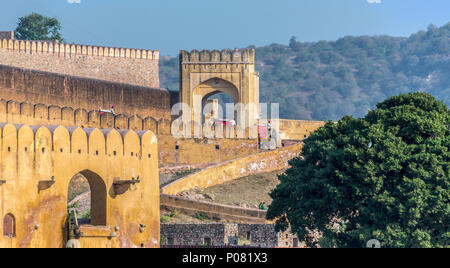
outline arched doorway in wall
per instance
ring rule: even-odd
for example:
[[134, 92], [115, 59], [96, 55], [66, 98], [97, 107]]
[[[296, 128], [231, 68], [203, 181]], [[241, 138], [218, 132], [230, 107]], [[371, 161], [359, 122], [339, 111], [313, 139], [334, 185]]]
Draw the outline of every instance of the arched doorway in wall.
[[107, 226], [107, 188], [102, 178], [97, 174], [89, 170], [84, 170], [73, 176], [69, 184], [68, 191], [68, 209], [73, 212], [69, 217], [74, 217], [73, 211], [75, 211], [77, 220], [79, 225], [85, 225], [83, 224], [98, 226]]
[[212, 118], [219, 119], [237, 120], [237, 113], [233, 108], [227, 108], [226, 104], [231, 103], [235, 105], [240, 102], [238, 89], [231, 83], [225, 80], [218, 78], [211, 78], [195, 88], [193, 96], [194, 99], [193, 106], [194, 121], [204, 123], [208, 119]]
[[16, 223], [14, 215], [13, 215], [10, 213], [8, 213], [3, 219], [3, 234], [5, 237], [12, 238], [16, 237]]
[[[209, 94], [205, 96], [202, 100], [202, 123], [205, 123], [206, 120], [211, 118], [220, 119], [225, 119], [236, 120], [237, 113], [234, 109], [235, 102], [231, 96], [226, 93], [217, 91]], [[230, 109], [231, 114], [228, 113]], [[228, 106], [232, 104], [234, 106]]]

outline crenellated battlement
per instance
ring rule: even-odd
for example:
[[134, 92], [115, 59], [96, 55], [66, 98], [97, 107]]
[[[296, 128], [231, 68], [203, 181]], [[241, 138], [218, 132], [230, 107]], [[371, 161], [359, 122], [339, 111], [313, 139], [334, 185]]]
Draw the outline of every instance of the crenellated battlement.
[[7, 33], [3, 33], [4, 38], [0, 40], [0, 64], [10, 66], [53, 73], [80, 77], [97, 79], [107, 81], [156, 88], [160, 88], [159, 79], [159, 50], [154, 50], [136, 49], [86, 45], [61, 43], [54, 41], [42, 41], [16, 40], [7, 37]]
[[101, 57], [124, 58], [137, 59], [154, 60], [159, 61], [159, 51], [155, 50], [135, 49], [85, 45], [60, 43], [52, 41], [39, 41], [21, 40], [7, 39], [5, 38], [0, 40], [0, 48], [11, 50], [20, 51], [27, 53], [46, 53], [69, 57], [74, 56], [96, 56]]
[[[159, 247], [159, 201], [158, 146], [156, 135], [150, 131], [138, 131], [39, 125], [23, 125], [9, 124], [1, 122], [0, 127], [0, 192], [0, 215], [11, 215], [14, 220], [11, 224], [10, 236], [0, 235], [0, 247], [25, 248], [43, 247], [48, 248], [60, 248], [66, 246], [67, 236], [67, 213], [68, 189], [72, 178], [80, 172], [89, 182], [92, 197], [90, 208], [90, 225], [82, 225], [81, 229], [90, 239], [80, 239], [80, 246], [85, 248], [102, 246], [110, 248], [129, 247], [136, 245], [143, 247]], [[148, 228], [139, 232], [129, 231], [128, 227], [136, 222]], [[116, 225], [120, 230], [121, 238], [110, 235]], [[93, 233], [96, 240], [92, 241]], [[140, 210], [145, 210], [144, 216]], [[7, 227], [2, 223], [1, 228]]]
[[255, 49], [246, 49], [234, 49], [236, 50], [225, 49], [221, 51], [217, 50], [202, 50], [204, 51], [193, 50], [190, 52], [183, 50], [180, 51], [180, 63], [183, 64], [255, 64]]

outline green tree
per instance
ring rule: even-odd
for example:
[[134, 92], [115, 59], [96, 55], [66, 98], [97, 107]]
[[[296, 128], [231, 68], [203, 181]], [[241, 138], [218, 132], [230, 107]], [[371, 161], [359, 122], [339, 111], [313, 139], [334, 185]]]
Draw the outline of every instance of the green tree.
[[271, 194], [273, 201], [268, 211], [268, 219], [277, 219], [276, 228], [283, 231], [290, 225], [293, 231], [311, 247], [319, 244], [310, 231], [315, 231], [322, 235], [323, 246], [350, 247], [364, 247], [369, 240], [378, 239], [383, 247], [448, 247], [450, 242], [450, 180], [449, 176], [450, 164], [450, 112], [447, 106], [427, 93], [410, 93], [392, 97], [380, 103], [362, 119], [345, 117], [337, 123], [329, 122], [310, 136], [305, 142], [301, 157], [290, 160], [291, 168], [278, 177], [281, 182]]
[[16, 38], [20, 40], [54, 40], [63, 41], [60, 31], [61, 31], [61, 25], [59, 21], [55, 18], [46, 17], [40, 14], [32, 13], [32, 14], [19, 18], [18, 26], [15, 31], [16, 33]]

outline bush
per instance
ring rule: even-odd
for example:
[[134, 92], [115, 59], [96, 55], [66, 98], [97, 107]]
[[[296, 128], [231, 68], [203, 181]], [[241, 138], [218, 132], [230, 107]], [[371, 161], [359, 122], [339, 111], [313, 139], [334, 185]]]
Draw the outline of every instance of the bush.
[[200, 170], [198, 169], [188, 169], [190, 170], [186, 170], [178, 172], [176, 172], [173, 176], [172, 174], [172, 179], [175, 180], [185, 177], [198, 171]]
[[169, 215], [172, 219], [172, 217], [177, 217], [179, 215], [180, 211], [176, 209], [172, 211], [171, 211]]
[[206, 214], [203, 212], [196, 212], [194, 216], [194, 218], [196, 218], [202, 221], [205, 221], [207, 218]]
[[160, 218], [160, 222], [163, 223], [169, 222], [170, 221], [170, 217], [168, 216], [161, 216]]

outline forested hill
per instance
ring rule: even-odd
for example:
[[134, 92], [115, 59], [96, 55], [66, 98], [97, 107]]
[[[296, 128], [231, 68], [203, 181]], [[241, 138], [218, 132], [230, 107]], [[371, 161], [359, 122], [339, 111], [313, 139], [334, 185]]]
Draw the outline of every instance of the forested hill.
[[[261, 47], [255, 47], [257, 64], [256, 68], [260, 73], [261, 102], [280, 103], [281, 118], [320, 120], [337, 120], [346, 115], [361, 117], [377, 103], [391, 96], [412, 91], [422, 91], [430, 93], [450, 106], [450, 23], [439, 28], [432, 25], [425, 31], [421, 31], [406, 38], [379, 36], [344, 37], [336, 41], [324, 41], [308, 43], [297, 42], [294, 37], [289, 41], [289, 46], [277, 44]], [[162, 57], [160, 64], [161, 86], [178, 91], [178, 58]]]

